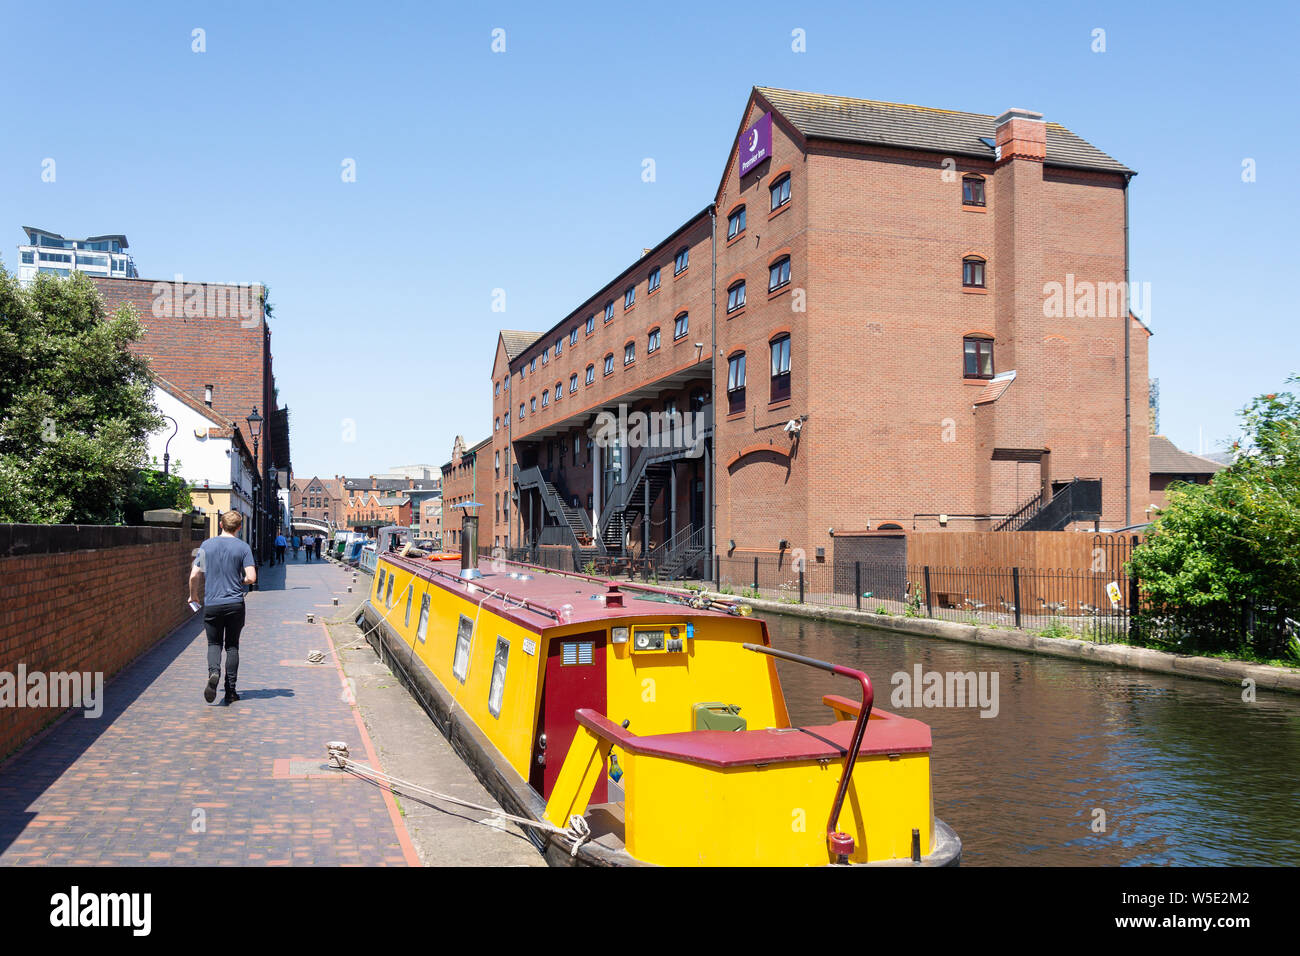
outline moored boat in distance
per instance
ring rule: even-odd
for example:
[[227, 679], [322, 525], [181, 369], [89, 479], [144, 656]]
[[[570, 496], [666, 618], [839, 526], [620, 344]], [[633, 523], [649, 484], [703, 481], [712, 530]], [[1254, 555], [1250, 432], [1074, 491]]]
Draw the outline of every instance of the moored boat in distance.
[[[422, 556], [381, 551], [363, 615], [377, 645], [505, 811], [550, 827], [525, 830], [553, 864], [726, 866], [859, 864], [950, 865], [960, 862], [961, 840], [933, 813], [930, 772], [931, 734], [926, 723], [876, 710], [867, 674], [771, 648], [766, 622], [725, 601], [486, 559], [467, 569], [451, 555]], [[846, 695], [827, 695], [828, 722], [818, 726], [791, 726], [775, 662], [779, 657], [844, 676]], [[577, 817], [585, 838], [565, 841], [558, 832]]]

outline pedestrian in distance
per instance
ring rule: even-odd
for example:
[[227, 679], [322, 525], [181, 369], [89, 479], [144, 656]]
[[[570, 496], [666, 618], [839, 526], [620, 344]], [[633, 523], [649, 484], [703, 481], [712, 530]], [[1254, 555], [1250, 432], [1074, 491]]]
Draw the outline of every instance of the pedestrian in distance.
[[283, 534], [277, 534], [275, 541], [275, 546], [276, 562], [282, 566], [284, 563], [287, 540]]
[[255, 560], [248, 544], [238, 537], [244, 515], [232, 510], [221, 514], [221, 534], [204, 541], [197, 552], [189, 580], [190, 606], [196, 611], [202, 603], [208, 645], [207, 654], [208, 677], [203, 694], [206, 702], [213, 702], [222, 673], [222, 652], [225, 651], [225, 695], [222, 703], [227, 706], [240, 699], [236, 691], [239, 661], [239, 637], [245, 622], [245, 589], [255, 584], [257, 579]]
[[308, 563], [311, 561], [313, 546], [313, 537], [310, 533], [303, 537], [303, 542], [305, 550], [305, 559]]
[[293, 545], [295, 560], [298, 559], [301, 546], [301, 536], [296, 534], [293, 537]]
[[316, 560], [320, 560], [323, 541], [324, 540], [322, 535], [317, 535], [314, 542], [315, 556]]

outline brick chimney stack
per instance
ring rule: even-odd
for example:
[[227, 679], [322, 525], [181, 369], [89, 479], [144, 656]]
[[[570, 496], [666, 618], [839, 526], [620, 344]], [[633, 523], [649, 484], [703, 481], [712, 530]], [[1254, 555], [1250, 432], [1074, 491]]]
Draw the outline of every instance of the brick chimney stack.
[[999, 164], [1015, 159], [1025, 159], [1040, 162], [1045, 160], [1045, 124], [1041, 113], [1023, 109], [1012, 108], [995, 118], [995, 141]]

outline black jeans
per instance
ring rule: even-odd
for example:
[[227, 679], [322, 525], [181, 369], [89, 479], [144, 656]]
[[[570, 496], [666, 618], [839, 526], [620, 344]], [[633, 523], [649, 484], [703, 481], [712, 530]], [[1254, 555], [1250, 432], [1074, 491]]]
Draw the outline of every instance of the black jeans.
[[276, 545], [275, 548], [276, 551], [277, 563], [282, 565], [284, 562], [286, 545]]
[[204, 621], [208, 642], [207, 658], [209, 671], [220, 671], [223, 645], [226, 653], [225, 690], [235, 691], [239, 664], [239, 637], [245, 622], [245, 604], [241, 602], [237, 604], [210, 606], [204, 608]]

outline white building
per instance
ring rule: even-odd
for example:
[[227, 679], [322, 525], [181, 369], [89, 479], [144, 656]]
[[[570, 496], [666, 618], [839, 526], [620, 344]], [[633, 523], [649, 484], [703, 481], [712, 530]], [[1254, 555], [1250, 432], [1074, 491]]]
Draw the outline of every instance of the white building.
[[84, 239], [68, 239], [58, 234], [34, 227], [24, 226], [28, 243], [19, 245], [19, 259], [18, 278], [20, 283], [28, 285], [40, 272], [66, 277], [76, 270], [98, 277], [134, 278], [138, 276], [132, 257], [124, 251], [129, 247], [126, 237], [120, 234], [88, 237]]
[[169, 473], [184, 478], [190, 486], [192, 505], [207, 517], [210, 536], [218, 534], [217, 517], [226, 510], [237, 510], [245, 516], [242, 538], [251, 542], [254, 482], [256, 470], [251, 453], [234, 423], [164, 379], [154, 374], [153, 402], [165, 418], [165, 426], [148, 438], [149, 454], [160, 469], [166, 465]]

